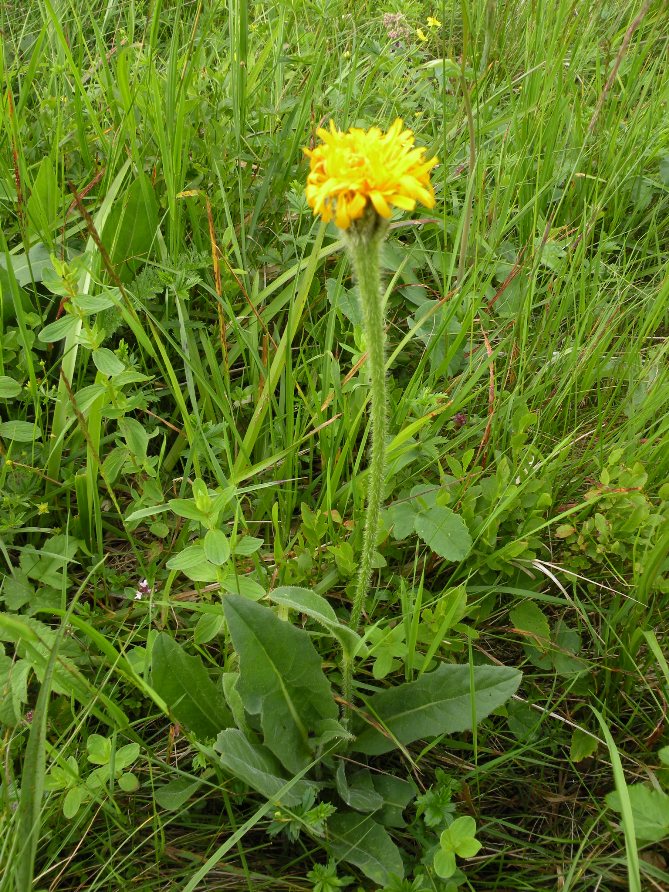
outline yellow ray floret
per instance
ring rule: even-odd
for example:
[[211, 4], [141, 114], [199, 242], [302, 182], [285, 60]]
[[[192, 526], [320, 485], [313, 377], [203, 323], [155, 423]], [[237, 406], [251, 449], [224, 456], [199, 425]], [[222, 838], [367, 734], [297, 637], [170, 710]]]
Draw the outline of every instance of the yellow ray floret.
[[370, 203], [380, 217], [390, 218], [393, 206], [412, 212], [418, 202], [429, 208], [435, 205], [434, 191], [430, 181], [430, 171], [439, 162], [436, 157], [425, 160], [426, 148], [415, 148], [413, 132], [403, 128], [403, 120], [397, 119], [385, 134], [377, 126], [365, 131], [354, 127], [345, 133], [337, 130], [331, 121], [329, 131], [321, 128], [316, 133], [323, 143], [312, 149], [303, 149], [310, 160], [310, 172], [307, 179], [306, 193], [307, 203], [326, 223], [333, 219], [339, 228], [347, 229], [353, 221], [361, 218]]

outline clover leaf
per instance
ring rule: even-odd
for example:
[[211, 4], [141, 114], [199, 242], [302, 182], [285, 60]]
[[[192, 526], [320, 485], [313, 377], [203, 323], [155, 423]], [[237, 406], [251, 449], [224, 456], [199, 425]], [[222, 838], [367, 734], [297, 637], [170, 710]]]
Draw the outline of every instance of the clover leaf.
[[440, 839], [440, 848], [434, 857], [434, 868], [438, 876], [444, 879], [451, 877], [456, 872], [456, 855], [463, 858], [471, 858], [477, 854], [482, 845], [475, 837], [476, 831], [476, 822], [471, 816], [463, 816], [458, 818], [447, 828], [442, 833]]

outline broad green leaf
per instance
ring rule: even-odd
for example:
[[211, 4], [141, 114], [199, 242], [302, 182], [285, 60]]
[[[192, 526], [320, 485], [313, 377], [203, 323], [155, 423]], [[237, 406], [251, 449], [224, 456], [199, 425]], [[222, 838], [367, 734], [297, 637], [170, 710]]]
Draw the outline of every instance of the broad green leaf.
[[166, 567], [171, 570], [180, 570], [193, 581], [208, 582], [215, 582], [218, 577], [217, 568], [206, 559], [204, 549], [201, 543], [187, 547], [167, 561]]
[[436, 554], [450, 561], [460, 561], [467, 557], [471, 550], [473, 540], [463, 519], [446, 506], [435, 505], [415, 516], [414, 527], [417, 534]]
[[[669, 795], [661, 790], [651, 788], [645, 784], [639, 783], [627, 786], [634, 822], [634, 831], [637, 839], [650, 842], [658, 842], [669, 835]], [[620, 797], [617, 791], [612, 791], [606, 795], [606, 802], [610, 808], [617, 812], [621, 811]]]
[[134, 763], [137, 759], [139, 755], [140, 747], [138, 743], [131, 743], [118, 748], [114, 755], [114, 769], [117, 771], [123, 771]]
[[0, 378], [0, 398], [7, 399], [13, 399], [21, 393], [21, 386], [18, 381], [10, 377], [2, 375]]
[[451, 825], [441, 833], [440, 843], [443, 848], [449, 848], [463, 857], [470, 857], [462, 853], [461, 849], [464, 843], [468, 849], [468, 842], [476, 836], [476, 823], [474, 818], [468, 815], [464, 815], [455, 819]]
[[349, 782], [346, 776], [346, 766], [344, 760], [339, 760], [336, 773], [336, 784], [339, 795], [344, 802], [356, 811], [365, 812], [375, 812], [383, 806], [383, 798], [375, 789], [371, 774], [368, 770], [364, 770], [353, 776]]
[[92, 359], [98, 371], [107, 376], [111, 377], [120, 373], [125, 370], [125, 365], [112, 351], [107, 348], [100, 348], [92, 352]]
[[[9, 260], [15, 278], [19, 286], [25, 286], [33, 282], [41, 282], [45, 272], [54, 272], [49, 250], [46, 245], [40, 242], [32, 246], [27, 255], [23, 252], [16, 254], [9, 254]], [[6, 254], [0, 254], [0, 269], [7, 269]], [[4, 278], [0, 275], [0, 281]]]
[[223, 614], [222, 609], [219, 604], [217, 612], [209, 611], [202, 613], [195, 627], [194, 634], [194, 642], [199, 645], [207, 643], [221, 633], [225, 627], [225, 618]]
[[171, 499], [168, 503], [170, 509], [179, 516], [187, 519], [194, 520], [202, 524], [206, 524], [209, 519], [208, 514], [200, 510], [191, 499]]
[[[215, 746], [216, 751], [220, 753], [221, 763], [232, 774], [246, 783], [269, 800], [274, 800], [278, 792], [285, 786], [289, 779], [282, 774], [282, 767], [274, 755], [266, 747], [251, 743], [239, 729], [227, 729], [218, 735]], [[303, 779], [296, 782], [292, 788], [284, 794], [279, 804], [290, 807], [301, 803], [305, 793], [310, 789], [315, 790], [315, 786]]]
[[120, 446], [112, 449], [105, 458], [102, 464], [102, 471], [109, 484], [114, 484], [126, 463], [130, 458], [129, 450], [124, 446]]
[[114, 298], [119, 301], [120, 295], [117, 289], [109, 288], [102, 293], [94, 295], [88, 294], [82, 294], [77, 296], [74, 300], [75, 305], [80, 312], [86, 316], [92, 315], [114, 307], [116, 302]]
[[226, 572], [220, 579], [221, 588], [226, 592], [243, 596], [246, 599], [254, 601], [259, 600], [267, 595], [265, 589], [254, 579], [248, 575], [235, 574], [234, 572]]
[[200, 658], [189, 655], [166, 633], [161, 633], [153, 644], [151, 671], [151, 680], [154, 690], [165, 702], [176, 720], [202, 739], [214, 738], [221, 730], [232, 725], [232, 717], [225, 703], [222, 691], [211, 679]]
[[86, 789], [82, 786], [76, 786], [69, 789], [63, 801], [63, 814], [66, 819], [70, 820], [75, 817], [86, 795]]
[[69, 334], [76, 329], [79, 323], [78, 317], [68, 314], [53, 322], [45, 326], [38, 334], [38, 339], [43, 343], [54, 343], [65, 338]]
[[553, 662], [556, 672], [561, 675], [567, 676], [579, 673], [587, 669], [587, 663], [576, 655], [580, 651], [582, 644], [580, 635], [576, 630], [569, 627], [562, 620], [555, 625], [554, 633], [555, 649], [552, 653]]
[[193, 780], [184, 777], [180, 777], [154, 789], [154, 796], [155, 800], [161, 808], [170, 811], [178, 811], [197, 791], [202, 785], [202, 781], [198, 780]]
[[149, 435], [144, 425], [136, 419], [128, 417], [120, 418], [118, 424], [120, 432], [124, 438], [127, 446], [134, 457], [140, 464], [146, 459], [149, 440]]
[[362, 656], [366, 655], [367, 649], [359, 635], [339, 621], [332, 607], [326, 599], [309, 589], [296, 586], [281, 586], [270, 592], [268, 598], [275, 603], [304, 614], [325, 626], [333, 636], [339, 640], [347, 653]]
[[204, 540], [204, 552], [207, 559], [213, 564], [217, 566], [221, 566], [229, 560], [231, 552], [229, 541], [224, 532], [218, 529], [211, 529], [207, 531]]
[[140, 785], [137, 776], [131, 772], [127, 772], [122, 774], [117, 780], [118, 785], [124, 792], [129, 793], [136, 792], [139, 788]]
[[91, 763], [99, 765], [105, 765], [110, 762], [112, 751], [112, 740], [99, 734], [92, 734], [88, 737], [86, 745], [88, 752], [87, 758]]
[[518, 700], [511, 700], [506, 707], [508, 727], [517, 739], [526, 741], [536, 737], [540, 716], [528, 703]]
[[407, 538], [414, 530], [414, 525], [417, 514], [416, 503], [409, 499], [391, 504], [385, 513], [385, 524], [390, 528], [392, 536], [396, 540], [401, 540]]
[[166, 565], [167, 569], [187, 571], [197, 566], [206, 560], [203, 548], [201, 544], [188, 546], [168, 560]]
[[367, 710], [374, 721], [381, 723], [390, 735], [386, 736], [374, 727], [359, 719], [354, 730], [358, 736], [351, 750], [372, 755], [382, 754], [395, 748], [394, 738], [404, 745], [416, 740], [472, 729], [473, 710], [479, 722], [516, 692], [523, 674], [510, 667], [478, 666], [473, 668], [474, 692], [474, 711], [472, 707], [470, 684], [470, 667], [444, 664], [429, 674], [425, 674], [416, 681], [389, 688], [371, 696], [367, 702]]
[[510, 611], [510, 618], [515, 630], [524, 635], [531, 643], [544, 652], [550, 647], [550, 630], [548, 621], [542, 610], [533, 601], [529, 600], [519, 604]]
[[77, 391], [75, 395], [77, 407], [81, 413], [86, 414], [98, 398], [104, 393], [106, 389], [105, 385], [99, 383], [86, 386]]
[[58, 181], [49, 155], [45, 155], [40, 163], [26, 206], [27, 214], [36, 233], [41, 233], [51, 232], [58, 227], [58, 206], [62, 200], [62, 194], [58, 186]]
[[28, 680], [31, 670], [30, 661], [22, 659], [16, 660], [0, 652], [0, 725], [13, 726], [19, 724], [23, 716], [23, 707], [28, 701]]
[[580, 728], [575, 728], [572, 733], [570, 749], [570, 757], [573, 762], [577, 763], [593, 755], [597, 751], [598, 745], [598, 739], [593, 735]]
[[310, 589], [296, 586], [280, 586], [269, 593], [269, 597], [273, 602], [305, 614], [318, 621], [326, 624], [339, 623], [338, 619], [333, 609], [327, 600]]
[[257, 537], [247, 536], [243, 536], [234, 544], [234, 554], [237, 556], [249, 556], [257, 552], [261, 548], [265, 541]]
[[137, 178], [114, 204], [102, 232], [102, 240], [109, 253], [112, 264], [123, 281], [128, 281], [141, 263], [141, 258], [146, 256], [153, 245], [158, 225], [158, 207], [154, 188], [149, 177], [141, 172]]
[[329, 302], [333, 307], [338, 309], [354, 326], [362, 326], [362, 312], [358, 295], [355, 289], [348, 289], [339, 281], [329, 277], [326, 281], [326, 290]]
[[157, 505], [139, 509], [130, 513], [125, 520], [126, 523], [135, 523], [141, 519], [159, 514], [164, 513], [170, 510], [170, 505], [164, 504], [166, 505]]
[[234, 721], [238, 729], [244, 733], [249, 738], [253, 739], [253, 733], [249, 728], [243, 702], [237, 689], [237, 685], [239, 680], [239, 673], [235, 672], [227, 672], [221, 674], [221, 681], [224, 694], [227, 703], [232, 713]]
[[417, 786], [410, 780], [406, 780], [389, 774], [374, 772], [372, 776], [374, 787], [383, 798], [383, 805], [380, 811], [375, 814], [375, 819], [385, 826], [399, 828], [404, 827], [406, 823], [403, 816], [403, 811], [417, 794]]
[[17, 442], [32, 442], [41, 438], [41, 433], [35, 423], [15, 420], [0, 423], [0, 437]]
[[399, 850], [385, 829], [370, 817], [353, 812], [340, 811], [328, 819], [328, 839], [331, 850], [337, 859], [341, 859], [358, 867], [367, 877], [380, 886], [384, 886], [390, 883], [393, 875], [400, 878], [404, 878], [404, 867]]
[[438, 876], [443, 879], [448, 879], [456, 872], [456, 860], [455, 855], [451, 850], [440, 850], [435, 853], [433, 862], [435, 871]]
[[234, 594], [224, 597], [224, 608], [234, 646], [240, 658], [240, 680], [237, 687], [247, 712], [253, 715], [260, 715], [265, 743], [290, 771], [298, 772], [312, 759], [312, 745], [309, 738], [319, 719], [337, 718], [337, 709], [330, 686], [321, 668], [321, 659], [314, 647], [307, 632], [279, 619], [271, 609]]

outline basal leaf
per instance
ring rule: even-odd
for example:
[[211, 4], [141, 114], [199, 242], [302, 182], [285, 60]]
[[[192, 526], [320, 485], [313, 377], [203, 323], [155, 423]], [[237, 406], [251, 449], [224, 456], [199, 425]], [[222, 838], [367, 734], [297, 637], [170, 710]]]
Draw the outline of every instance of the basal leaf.
[[345, 803], [355, 810], [362, 812], [375, 812], [383, 806], [383, 796], [375, 790], [371, 773], [366, 769], [353, 776], [349, 782], [346, 776], [346, 766], [343, 760], [339, 760], [336, 773], [336, 784], [339, 795]]
[[[358, 734], [352, 750], [372, 755], [384, 753], [395, 748], [394, 737], [402, 744], [447, 733], [453, 733], [472, 729], [472, 708], [470, 684], [470, 667], [444, 664], [432, 672], [421, 676], [418, 680], [387, 689], [373, 695], [367, 702], [368, 711], [373, 720], [382, 724], [388, 731], [389, 737], [361, 719], [353, 730]], [[508, 667], [478, 666], [473, 669], [475, 696], [474, 700], [476, 719], [481, 720], [516, 692], [522, 676], [519, 671]]]
[[255, 715], [260, 714], [265, 743], [290, 771], [298, 772], [313, 758], [310, 734], [321, 719], [337, 717], [337, 709], [330, 686], [321, 668], [321, 660], [313, 645], [307, 632], [279, 619], [272, 610], [240, 596], [226, 595], [223, 603], [232, 639], [240, 660], [240, 680], [237, 687], [247, 712]]
[[312, 590], [297, 586], [281, 586], [270, 592], [269, 597], [273, 602], [308, 615], [318, 621], [326, 623], [337, 623], [338, 619], [333, 609], [327, 600]]
[[417, 788], [413, 781], [400, 778], [390, 774], [373, 772], [372, 776], [374, 788], [383, 797], [383, 806], [380, 811], [376, 813], [375, 819], [386, 826], [400, 828], [406, 825], [403, 815], [404, 810], [417, 794]]
[[152, 685], [157, 694], [164, 700], [177, 721], [202, 739], [213, 738], [222, 730], [232, 725], [232, 716], [225, 703], [222, 691], [212, 680], [199, 657], [190, 655], [166, 633], [161, 633], [153, 644], [151, 672]]
[[358, 634], [353, 630], [339, 621], [333, 609], [327, 600], [312, 590], [296, 586], [281, 586], [270, 592], [268, 596], [271, 601], [306, 615], [323, 625], [332, 635], [338, 639], [348, 654], [366, 655], [368, 649]]
[[380, 886], [389, 885], [393, 875], [401, 879], [404, 875], [404, 867], [399, 850], [385, 829], [370, 817], [351, 812], [339, 811], [328, 820], [328, 840], [332, 851], [336, 858], [349, 862], [359, 868], [367, 877]]
[[221, 763], [229, 772], [246, 783], [266, 798], [288, 807], [300, 804], [307, 790], [316, 789], [314, 785], [303, 779], [298, 781], [277, 800], [277, 794], [290, 780], [282, 774], [282, 767], [270, 750], [263, 746], [251, 743], [239, 729], [227, 729], [218, 735], [215, 748], [220, 753]]

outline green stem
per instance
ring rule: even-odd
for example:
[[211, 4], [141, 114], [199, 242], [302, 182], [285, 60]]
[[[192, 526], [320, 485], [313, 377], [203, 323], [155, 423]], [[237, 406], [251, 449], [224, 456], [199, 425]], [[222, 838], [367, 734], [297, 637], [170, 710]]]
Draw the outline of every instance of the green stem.
[[[362, 550], [350, 620], [351, 629], [358, 629], [372, 573], [372, 562], [382, 501], [385, 469], [387, 414], [385, 367], [385, 331], [383, 301], [380, 285], [379, 256], [386, 228], [374, 213], [374, 217], [349, 234], [347, 240], [358, 285], [367, 346], [370, 383], [371, 444], [366, 503], [366, 515]], [[352, 683], [353, 661], [351, 657], [343, 656], [343, 698], [350, 704], [352, 700]]]

